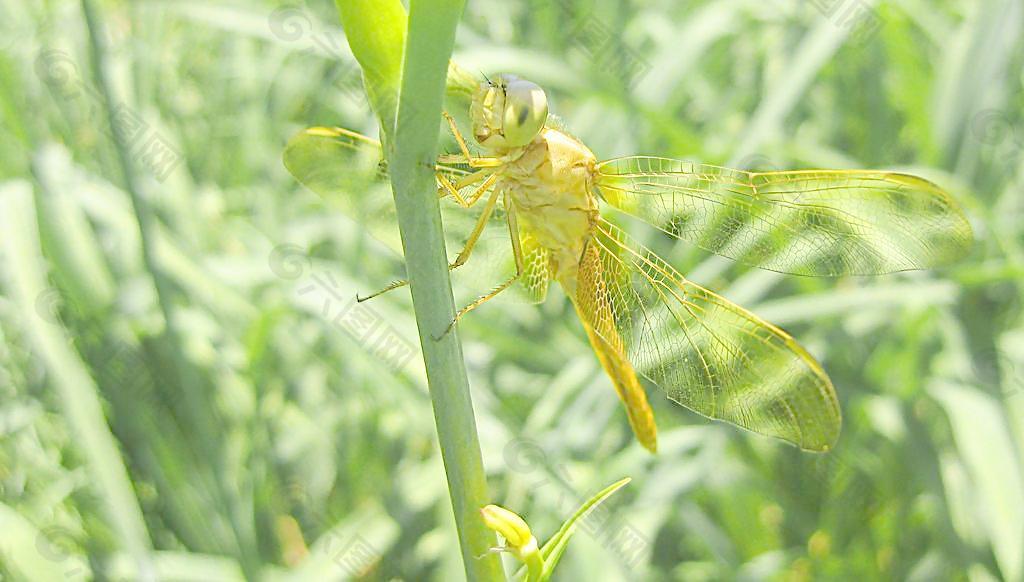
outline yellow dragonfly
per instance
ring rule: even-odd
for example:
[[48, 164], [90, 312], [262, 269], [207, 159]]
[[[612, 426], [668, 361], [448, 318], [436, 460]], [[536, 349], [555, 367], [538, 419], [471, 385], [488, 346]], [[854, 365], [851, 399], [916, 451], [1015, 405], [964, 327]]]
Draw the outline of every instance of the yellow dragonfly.
[[[643, 220], [666, 234], [746, 264], [783, 273], [811, 276], [871, 275], [932, 267], [965, 255], [973, 240], [971, 227], [955, 200], [936, 185], [919, 177], [882, 170], [748, 172], [662, 157], [632, 156], [599, 161], [588, 147], [550, 122], [546, 94], [538, 85], [510, 74], [481, 82], [472, 97], [470, 115], [473, 137], [485, 155], [472, 154], [455, 121], [445, 114], [460, 153], [439, 156], [437, 170], [438, 194], [459, 207], [480, 209], [452, 269], [467, 263], [488, 224], [500, 214], [507, 226], [515, 274], [459, 311], [455, 320], [513, 285], [534, 302], [544, 301], [550, 281], [557, 281], [574, 304], [593, 349], [625, 406], [630, 425], [641, 444], [654, 453], [657, 447], [656, 425], [639, 375], [661, 388], [670, 399], [702, 415], [793, 443], [805, 450], [826, 451], [834, 447], [842, 424], [835, 388], [819, 363], [786, 332], [692, 281], [601, 214], [602, 202]], [[331, 195], [343, 190], [347, 172], [338, 153], [349, 148], [381, 146], [371, 139], [340, 128], [310, 128], [293, 137], [285, 150], [285, 164], [296, 178], [320, 194]], [[405, 285], [399, 280], [380, 292]]]

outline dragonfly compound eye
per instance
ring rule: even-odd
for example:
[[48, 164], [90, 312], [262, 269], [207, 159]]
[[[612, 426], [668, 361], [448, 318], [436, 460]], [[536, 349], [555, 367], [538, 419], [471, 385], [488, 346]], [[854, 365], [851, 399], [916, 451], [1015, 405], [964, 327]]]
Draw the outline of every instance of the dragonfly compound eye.
[[505, 85], [505, 105], [503, 117], [503, 126], [506, 145], [510, 147], [520, 147], [529, 144], [543, 128], [548, 118], [548, 106], [545, 92], [535, 83], [515, 78], [510, 78]]
[[530, 143], [545, 125], [548, 114], [548, 107], [545, 93], [537, 84], [504, 73], [497, 78], [482, 84], [474, 97], [471, 112], [474, 134], [478, 142], [487, 147], [500, 150], [524, 146]]

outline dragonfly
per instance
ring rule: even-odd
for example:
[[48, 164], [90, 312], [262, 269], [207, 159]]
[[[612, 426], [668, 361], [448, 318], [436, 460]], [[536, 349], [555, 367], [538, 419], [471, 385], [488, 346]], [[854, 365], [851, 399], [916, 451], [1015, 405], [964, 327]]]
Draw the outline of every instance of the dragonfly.
[[[515, 273], [456, 313], [453, 325], [466, 313], [513, 287], [534, 302], [544, 302], [551, 281], [559, 284], [573, 305], [591, 346], [625, 408], [627, 419], [638, 441], [651, 452], [657, 451], [657, 431], [653, 413], [640, 377], [661, 388], [667, 398], [703, 416], [785, 441], [808, 451], [826, 452], [835, 447], [843, 423], [835, 388], [820, 363], [782, 329], [692, 281], [631, 235], [602, 209], [607, 206], [645, 222], [668, 236], [750, 266], [801, 276], [874, 275], [935, 267], [965, 256], [974, 238], [970, 224], [956, 200], [932, 182], [906, 173], [862, 170], [743, 171], [671, 158], [637, 155], [599, 161], [589, 148], [553, 122], [543, 88], [510, 73], [479, 82], [468, 111], [477, 153], [472, 152], [453, 117], [443, 113], [460, 152], [439, 155], [436, 171], [438, 195], [461, 209], [476, 209], [474, 224], [450, 269], [459, 269], [468, 263], [485, 230], [499, 216], [506, 225]], [[347, 171], [337, 154], [347, 148], [381, 148], [377, 141], [341, 128], [310, 128], [293, 137], [285, 149], [284, 163], [298, 180], [324, 196], [342, 192]], [[398, 280], [373, 296], [407, 284]]]

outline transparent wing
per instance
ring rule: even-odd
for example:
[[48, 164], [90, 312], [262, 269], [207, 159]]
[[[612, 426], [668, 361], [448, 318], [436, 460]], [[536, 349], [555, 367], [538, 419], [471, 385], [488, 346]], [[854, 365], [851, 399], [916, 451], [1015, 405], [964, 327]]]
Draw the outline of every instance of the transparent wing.
[[724, 420], [758, 433], [781, 438], [808, 450], [825, 451], [833, 446], [840, 432], [841, 420], [837, 399], [831, 382], [818, 363], [785, 332], [684, 277], [649, 250], [632, 240], [620, 229], [602, 220], [580, 264], [575, 295], [580, 311], [597, 333], [613, 344], [620, 342], [636, 370], [663, 389], [670, 399], [708, 417]]
[[552, 275], [552, 271], [549, 251], [541, 245], [528, 229], [520, 226], [520, 240], [524, 263], [524, 271], [523, 275], [514, 288], [518, 288], [523, 299], [530, 303], [541, 303], [545, 300]]
[[[386, 163], [383, 158], [381, 144], [376, 140], [342, 128], [312, 127], [301, 131], [290, 139], [283, 154], [284, 165], [297, 180], [314, 192], [322, 196], [361, 224], [376, 238], [401, 254], [401, 245], [392, 197], [386, 181]], [[453, 165], [438, 165], [438, 172], [456, 178], [470, 172], [466, 169]], [[461, 225], [453, 225], [456, 232], [463, 232]], [[462, 212], [464, 218], [469, 212]]]
[[903, 174], [872, 171], [794, 171], [753, 173], [665, 158], [636, 156], [610, 160], [598, 164], [597, 184], [604, 198], [615, 207], [646, 221], [668, 233], [704, 249], [758, 267], [786, 273], [817, 276], [870, 275], [931, 267], [960, 258], [967, 252], [973, 238], [970, 225], [955, 201], [939, 187], [921, 178]]
[[[304, 185], [339, 207], [377, 239], [401, 255], [402, 249], [392, 195], [386, 180], [386, 166], [379, 141], [343, 128], [313, 127], [301, 131], [290, 139], [284, 151], [284, 163], [289, 172]], [[511, 276], [515, 267], [505, 214], [499, 205], [467, 264], [452, 272], [452, 278], [460, 303], [467, 303]], [[500, 295], [503, 300], [541, 302], [545, 299], [549, 274], [547, 253], [524, 230], [521, 234], [527, 270], [525, 278], [513, 288], [519, 291]], [[451, 261], [462, 250], [484, 206], [483, 201], [468, 209], [460, 206], [439, 186], [448, 255]], [[437, 163], [436, 170], [451, 182], [470, 173], [469, 167]], [[473, 192], [478, 185], [472, 184], [459, 191], [464, 197]]]
[[[340, 127], [310, 127], [299, 132], [291, 138], [286, 146], [284, 157], [285, 165], [294, 176], [312, 189], [323, 194], [334, 193], [336, 189], [351, 183], [352, 171], [358, 168], [351, 165], [353, 160], [360, 162], [370, 161], [381, 176], [386, 174], [386, 163], [383, 158], [381, 142], [367, 136]], [[341, 168], [334, 164], [324, 165], [316, 163], [325, 159], [341, 159], [350, 163], [349, 167]]]
[[[387, 165], [383, 155], [381, 143], [373, 138], [339, 127], [311, 127], [301, 131], [291, 138], [286, 146], [284, 157], [285, 165], [294, 176], [316, 192], [323, 194], [335, 194], [339, 187], [344, 187], [352, 183], [352, 170], [367, 168], [340, 167], [336, 164], [323, 165], [318, 162], [344, 160], [351, 163], [354, 159], [359, 164], [366, 161], [372, 162], [377, 177], [387, 176]], [[437, 163], [437, 171], [450, 177], [457, 177], [472, 173], [465, 165]]]

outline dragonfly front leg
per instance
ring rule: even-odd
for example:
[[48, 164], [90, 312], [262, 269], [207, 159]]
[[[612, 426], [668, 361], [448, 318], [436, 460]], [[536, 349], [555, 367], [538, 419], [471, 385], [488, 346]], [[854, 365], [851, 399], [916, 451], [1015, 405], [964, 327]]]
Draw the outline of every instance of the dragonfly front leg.
[[[454, 262], [450, 263], [448, 267], [450, 271], [455, 269], [465, 264], [468, 260], [473, 250], [495, 209], [500, 191], [495, 190], [492, 194], [482, 212], [469, 236], [463, 249], [456, 258]], [[364, 297], [357, 296], [357, 302], [363, 302], [371, 299], [388, 292], [408, 285], [408, 280], [402, 279], [393, 282], [384, 288], [376, 292]]]
[[515, 274], [486, 294], [478, 298], [457, 312], [455, 316], [442, 335], [438, 339], [448, 334], [462, 317], [474, 309], [500, 294], [521, 278], [525, 270], [523, 255], [515, 211], [508, 193], [505, 193], [505, 204], [507, 212], [507, 221], [515, 265]]
[[[505, 162], [500, 158], [490, 157], [477, 157], [472, 155], [469, 150], [467, 143], [461, 133], [453, 117], [444, 110], [442, 113], [448, 123], [450, 130], [462, 153], [463, 159], [458, 161], [465, 163], [474, 168], [487, 168], [496, 167], [501, 165]], [[451, 156], [442, 156], [443, 160], [450, 161]]]

